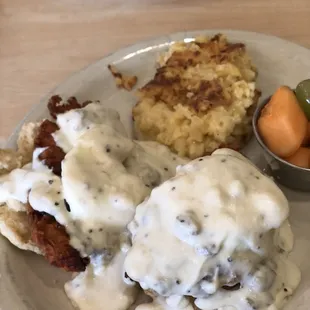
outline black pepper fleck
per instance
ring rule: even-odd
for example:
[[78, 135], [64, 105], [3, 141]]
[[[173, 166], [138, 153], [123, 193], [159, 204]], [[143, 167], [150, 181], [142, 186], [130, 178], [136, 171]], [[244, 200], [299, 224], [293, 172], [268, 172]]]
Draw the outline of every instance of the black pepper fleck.
[[53, 180], [49, 180], [48, 182], [50, 185], [53, 184], [54, 181]]
[[199, 160], [200, 162], [203, 161], [203, 158], [200, 158]]
[[176, 159], [176, 157], [173, 157], [174, 162]]
[[228, 262], [232, 262], [233, 261], [232, 257], [228, 257], [227, 260]]
[[57, 194], [61, 194], [60, 190], [59, 192], [58, 190]]
[[226, 162], [226, 159], [222, 159], [221, 161], [222, 163]]
[[102, 232], [103, 230], [103, 228], [99, 228], [99, 232]]
[[91, 128], [89, 127], [88, 125], [86, 128], [87, 130]]
[[64, 200], [65, 206], [68, 212], [71, 212], [71, 209], [69, 205], [66, 200]]
[[113, 201], [116, 203], [119, 201], [116, 199]]
[[91, 233], [94, 231], [91, 229], [90, 228], [88, 232]]
[[209, 215], [207, 214], [205, 214], [204, 217], [205, 218], [209, 217]]
[[260, 178], [259, 176], [255, 176], [255, 177], [258, 181]]
[[106, 152], [109, 153], [111, 152], [111, 149], [109, 145], [107, 145], [106, 148]]
[[98, 192], [101, 193], [103, 192], [103, 189], [102, 188], [98, 188]]
[[166, 171], [168, 171], [168, 168], [166, 167], [163, 169]]
[[284, 291], [287, 292], [288, 292], [287, 288], [284, 288]]
[[182, 282], [178, 279], [176, 281], [177, 286], [178, 285]]
[[171, 189], [173, 192], [176, 188], [177, 187], [172, 187]]
[[150, 185], [149, 184], [145, 184], [146, 187], [150, 188]]
[[54, 203], [56, 207], [57, 206], [60, 204], [57, 202]]

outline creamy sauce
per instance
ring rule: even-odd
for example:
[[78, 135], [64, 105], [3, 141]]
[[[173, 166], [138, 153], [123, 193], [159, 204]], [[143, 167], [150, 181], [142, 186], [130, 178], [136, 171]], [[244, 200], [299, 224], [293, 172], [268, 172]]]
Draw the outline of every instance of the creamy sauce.
[[0, 177], [0, 202], [5, 202], [11, 199], [14, 199], [22, 203], [27, 203], [28, 199], [28, 194], [32, 189], [36, 185], [43, 185], [47, 187], [49, 186], [49, 182], [52, 183], [59, 178], [50, 172], [35, 171], [30, 168], [32, 167], [28, 165], [20, 169], [15, 169], [9, 174]]
[[155, 298], [153, 302], [140, 305], [135, 309], [138, 310], [194, 310], [193, 306], [188, 299], [178, 296], [172, 296], [167, 298], [159, 297]]
[[[286, 259], [287, 253], [292, 247], [293, 237], [289, 226], [286, 221], [289, 209], [287, 200], [278, 187], [268, 178], [260, 173], [258, 169], [239, 154], [229, 150], [221, 150], [210, 156], [198, 159], [178, 168], [177, 175], [153, 190], [149, 199], [138, 206], [134, 220], [128, 225], [132, 235], [132, 247], [125, 260], [125, 269], [130, 278], [140, 283], [141, 287], [146, 290], [151, 290], [162, 296], [185, 295], [196, 297], [196, 304], [200, 309], [213, 310], [217, 308], [226, 310], [273, 309], [268, 307], [278, 306], [294, 291], [300, 280], [299, 270]], [[240, 289], [233, 291], [226, 288], [241, 284]], [[290, 275], [284, 278], [283, 274]]]
[[92, 256], [90, 265], [87, 268], [85, 272], [79, 274], [70, 282], [66, 283], [65, 288], [66, 293], [74, 305], [83, 310], [97, 310], [101, 309], [118, 310], [127, 310], [135, 300], [138, 290], [135, 286], [126, 284], [123, 280], [123, 270], [124, 254], [120, 251], [113, 259], [110, 264], [106, 265], [104, 259], [101, 254]]
[[133, 218], [136, 206], [144, 200], [150, 193], [152, 188], [160, 184], [174, 175], [177, 166], [186, 162], [176, 156], [172, 155], [168, 149], [156, 143], [143, 143], [135, 142], [127, 138], [117, 112], [104, 108], [100, 103], [92, 103], [82, 109], [74, 110], [57, 116], [57, 122], [60, 128], [54, 135], [58, 144], [68, 152], [62, 163], [62, 179], [55, 176], [38, 158], [39, 154], [46, 148], [38, 148], [34, 151], [32, 163], [23, 169], [17, 169], [0, 179], [0, 190], [2, 202], [9, 201], [14, 209], [21, 208], [18, 202], [26, 203], [29, 193], [29, 201], [33, 208], [53, 215], [59, 223], [65, 226], [70, 236], [71, 245], [79, 250], [83, 256], [88, 255], [95, 251], [104, 251], [109, 259], [120, 246], [120, 236], [128, 224]]
[[127, 136], [125, 129], [123, 125], [120, 120], [119, 114], [114, 110], [105, 108], [104, 105], [99, 102], [94, 102], [81, 109], [75, 109], [59, 115], [57, 117], [57, 123], [60, 129], [60, 130], [54, 133], [53, 136], [58, 146], [60, 146], [66, 153], [76, 144], [79, 139], [83, 134], [97, 125], [104, 124], [113, 129], [124, 136]]
[[39, 171], [50, 171], [50, 169], [40, 160], [39, 159], [39, 155], [48, 148], [44, 147], [41, 147], [43, 148], [36, 148], [33, 153], [32, 166], [32, 170]]
[[89, 240], [86, 251], [90, 254], [94, 250], [109, 250], [117, 244], [117, 240], [119, 235], [134, 216], [136, 206], [149, 194], [149, 190], [144, 184], [141, 179], [134, 175], [128, 173], [122, 162], [130, 155], [133, 147], [133, 142], [120, 135], [113, 129], [105, 125], [98, 125], [86, 133], [79, 139], [78, 143], [66, 156], [62, 164], [62, 178], [64, 194], [67, 202], [70, 206], [72, 219], [79, 225], [82, 234], [86, 236]]
[[177, 166], [185, 164], [187, 160], [182, 159], [169, 151], [166, 147], [155, 142], [147, 141], [135, 141], [133, 149], [130, 156], [125, 160], [124, 165], [129, 173], [137, 176], [144, 182], [145, 186], [151, 189], [158, 186], [163, 182], [175, 175]]
[[[127, 310], [135, 300], [137, 293], [133, 280], [139, 282], [142, 288], [156, 292], [159, 296], [150, 303], [138, 306], [136, 310], [193, 310], [193, 305], [183, 296], [193, 296], [199, 309], [240, 310], [263, 309], [274, 310], [280, 308], [297, 287], [300, 280], [300, 271], [286, 258], [293, 245], [293, 235], [287, 220], [289, 210], [286, 198], [272, 181], [260, 173], [252, 163], [236, 152], [224, 149], [214, 152], [212, 156], [201, 158], [189, 163], [173, 154], [165, 147], [153, 142], [140, 142], [129, 140], [117, 112], [105, 108], [98, 103], [92, 103], [82, 109], [70, 111], [58, 116], [57, 123], [61, 129], [53, 134], [56, 142], [67, 154], [62, 163], [62, 178], [55, 175], [37, 158], [44, 148], [34, 150], [33, 163], [0, 178], [0, 203], [5, 202], [16, 211], [23, 210], [28, 199], [33, 209], [51, 214], [58, 222], [66, 227], [72, 246], [79, 250], [82, 256], [90, 255], [91, 262], [86, 271], [67, 284], [65, 288], [69, 298], [81, 310], [100, 309], [104, 306], [111, 310]], [[240, 289], [233, 291], [226, 288], [241, 283]]]
[[[19, 208], [18, 202], [26, 203], [28, 199], [33, 209], [50, 214], [61, 224], [65, 226], [70, 238], [70, 242], [73, 247], [79, 250], [82, 256], [91, 255], [91, 263], [86, 272], [79, 274], [74, 283], [81, 281], [82, 292], [77, 286], [66, 285], [69, 296], [80, 309], [100, 309], [103, 304], [109, 305], [109, 309], [114, 310], [126, 309], [134, 297], [129, 295], [133, 292], [132, 288], [127, 291], [127, 286], [133, 286], [129, 278], [122, 278], [124, 274], [119, 271], [120, 252], [128, 250], [131, 244], [126, 227], [133, 218], [136, 206], [140, 203], [150, 194], [152, 189], [174, 175], [177, 166], [186, 162], [186, 161], [170, 153], [169, 149], [156, 143], [140, 142], [133, 141], [127, 137], [117, 112], [103, 108], [99, 103], [93, 103], [82, 109], [69, 111], [57, 117], [57, 123], [60, 129], [53, 134], [57, 144], [67, 153], [62, 163], [62, 177], [55, 176], [37, 157], [45, 148], [38, 148], [34, 151], [32, 164], [28, 165], [22, 169], [16, 169], [9, 174], [0, 178], [0, 196], [3, 201], [11, 201], [13, 208]], [[117, 271], [122, 274], [117, 283], [108, 283]], [[119, 301], [110, 306], [111, 296], [115, 296]], [[90, 298], [82, 299], [81, 292]]]

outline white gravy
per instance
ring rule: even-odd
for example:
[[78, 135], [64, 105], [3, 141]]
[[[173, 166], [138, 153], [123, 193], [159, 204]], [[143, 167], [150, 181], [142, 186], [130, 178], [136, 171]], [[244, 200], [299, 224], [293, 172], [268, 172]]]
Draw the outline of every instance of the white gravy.
[[[150, 193], [152, 189], [174, 175], [178, 165], [186, 163], [186, 161], [171, 153], [169, 149], [156, 143], [140, 142], [133, 141], [127, 137], [117, 112], [104, 108], [100, 103], [93, 103], [82, 109], [72, 110], [57, 117], [57, 123], [60, 128], [54, 135], [56, 142], [67, 153], [62, 163], [62, 177], [55, 176], [37, 157], [45, 148], [39, 148], [34, 151], [33, 163], [0, 178], [0, 202], [10, 201], [10, 205], [15, 209], [22, 208], [17, 202], [26, 203], [28, 199], [33, 209], [50, 214], [61, 224], [65, 226], [70, 238], [70, 242], [73, 247], [79, 250], [82, 256], [91, 255], [91, 263], [86, 272], [79, 275], [74, 283], [78, 281], [82, 282], [83, 294], [90, 297], [84, 301], [79, 290], [74, 286], [67, 285], [69, 297], [73, 296], [74, 302], [81, 310], [94, 309], [99, 309], [107, 303], [109, 310], [127, 309], [133, 297], [127, 296], [127, 291], [121, 279], [116, 283], [109, 285], [110, 280], [118, 269], [120, 258], [119, 249], [128, 249], [130, 242], [126, 228], [128, 223], [133, 219], [136, 206], [144, 200]], [[110, 305], [111, 292], [121, 300]], [[99, 257], [103, 264], [97, 264]], [[130, 288], [128, 295], [132, 292]]]
[[135, 310], [194, 310], [193, 306], [188, 299], [178, 296], [173, 296], [166, 298], [160, 297], [154, 298], [153, 302], [144, 304], [138, 306]]
[[[221, 309], [235, 309], [239, 310], [266, 309], [282, 305], [297, 287], [300, 279], [300, 271], [285, 258], [293, 245], [293, 237], [287, 221], [289, 207], [286, 198], [272, 180], [262, 174], [253, 164], [236, 152], [229, 150], [220, 150], [212, 155], [195, 160], [177, 169], [177, 175], [153, 190], [149, 198], [137, 207], [135, 218], [129, 225], [133, 244], [125, 260], [125, 270], [130, 278], [140, 283], [141, 287], [146, 290], [151, 290], [164, 297], [175, 295], [182, 296], [187, 295], [197, 298], [195, 303], [199, 308], [208, 310]], [[231, 291], [227, 287], [241, 284], [240, 289]]]
[[124, 254], [120, 251], [107, 266], [105, 263], [104, 258], [100, 254], [92, 256], [90, 265], [87, 268], [85, 272], [79, 274], [70, 282], [66, 283], [65, 288], [66, 293], [74, 305], [83, 310], [97, 310], [101, 309], [118, 310], [127, 310], [135, 300], [138, 293], [136, 286], [126, 284], [123, 280], [123, 270]]
[[97, 125], [104, 124], [113, 129], [122, 135], [127, 136], [125, 129], [121, 123], [119, 114], [114, 110], [105, 108], [104, 105], [99, 102], [95, 102], [89, 104], [85, 107], [81, 109], [75, 109], [59, 115], [57, 117], [57, 123], [60, 129], [60, 130], [54, 133], [53, 136], [58, 146], [60, 146], [66, 153], [76, 144], [79, 139], [83, 134]]

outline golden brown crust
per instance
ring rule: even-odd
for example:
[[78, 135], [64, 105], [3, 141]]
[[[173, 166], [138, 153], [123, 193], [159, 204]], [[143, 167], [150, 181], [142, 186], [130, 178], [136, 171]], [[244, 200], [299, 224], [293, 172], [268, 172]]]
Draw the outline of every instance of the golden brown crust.
[[108, 65], [108, 67], [109, 71], [110, 71], [115, 79], [116, 86], [119, 88], [123, 88], [129, 91], [130, 91], [133, 89], [137, 82], [137, 76], [128, 76], [121, 73], [120, 72], [116, 67], [112, 65]]
[[89, 258], [82, 258], [77, 250], [70, 245], [70, 238], [64, 226], [60, 225], [51, 215], [33, 210], [28, 203], [28, 214], [31, 233], [31, 240], [42, 252], [49, 263], [55, 266], [71, 272], [80, 272], [85, 271], [86, 267], [89, 262]]
[[224, 106], [230, 104], [231, 100], [225, 97], [223, 89], [217, 80], [205, 81], [207, 80], [191, 81], [187, 79], [182, 79], [179, 75], [175, 76], [171, 75], [171, 69], [168, 67], [163, 67], [158, 70], [154, 78], [141, 89], [139, 96], [145, 97], [144, 96], [153, 98], [157, 101], [163, 102], [168, 106], [172, 107], [178, 104], [192, 108], [197, 112], [207, 112], [210, 108], [222, 105]]
[[185, 73], [188, 67], [193, 67], [208, 63], [220, 64], [226, 62], [234, 62], [235, 57], [245, 55], [245, 45], [242, 43], [229, 43], [223, 35], [219, 34], [205, 42], [195, 42], [199, 50], [188, 49], [173, 52], [162, 67], [158, 68], [154, 78], [139, 90], [139, 97], [144, 98], [149, 98], [163, 102], [169, 106], [173, 106], [179, 104], [193, 108], [197, 112], [204, 112], [213, 107], [230, 105], [232, 101], [223, 88], [218, 79], [207, 80], [191, 78]]

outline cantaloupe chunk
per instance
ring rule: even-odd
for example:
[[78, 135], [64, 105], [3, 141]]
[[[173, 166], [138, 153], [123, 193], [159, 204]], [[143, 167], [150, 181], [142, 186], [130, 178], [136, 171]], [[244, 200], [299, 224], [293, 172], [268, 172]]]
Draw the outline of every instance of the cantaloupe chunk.
[[298, 150], [305, 138], [307, 130], [308, 122], [306, 117], [297, 100], [293, 91], [288, 86], [281, 86], [274, 94], [266, 106], [262, 109], [260, 117], [258, 121], [258, 129], [260, 134], [266, 145], [272, 152], [280, 157], [288, 157], [294, 154]]
[[298, 149], [297, 152], [289, 157], [285, 158], [284, 159], [290, 163], [297, 166], [305, 168], [310, 168], [310, 148], [309, 148], [302, 147]]

